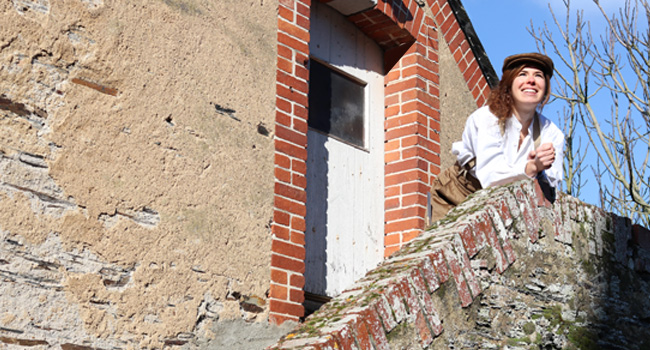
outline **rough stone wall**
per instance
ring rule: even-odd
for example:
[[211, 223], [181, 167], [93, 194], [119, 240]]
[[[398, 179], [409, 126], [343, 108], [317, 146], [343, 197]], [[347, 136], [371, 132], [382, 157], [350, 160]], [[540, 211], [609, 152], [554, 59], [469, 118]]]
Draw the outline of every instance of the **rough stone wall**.
[[306, 320], [303, 325], [288, 334], [270, 349], [378, 349], [647, 349], [650, 344], [650, 230], [630, 225], [630, 220], [605, 212], [563, 194], [554, 205], [544, 200], [538, 185], [525, 181], [478, 192], [423, 234], [414, 240]]
[[13, 0], [0, 2], [0, 346], [34, 346], [70, 348], [76, 345], [100, 348], [153, 348], [190, 343], [198, 337], [212, 337], [211, 323], [224, 320], [266, 321], [268, 312], [269, 263], [273, 189], [273, 126], [275, 102], [275, 86], [277, 2], [268, 0], [148, 0], [135, 2], [103, 0]]

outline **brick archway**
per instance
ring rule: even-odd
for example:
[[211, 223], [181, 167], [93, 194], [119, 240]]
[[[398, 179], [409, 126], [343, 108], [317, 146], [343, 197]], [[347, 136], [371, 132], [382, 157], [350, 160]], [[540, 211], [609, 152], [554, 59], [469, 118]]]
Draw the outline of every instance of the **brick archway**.
[[[424, 229], [430, 178], [440, 172], [440, 121], [438, 47], [439, 30], [449, 46], [478, 105], [482, 105], [487, 98], [488, 84], [447, 0], [428, 0], [428, 5], [422, 0], [379, 0], [374, 7], [348, 17], [365, 34], [376, 41], [384, 51], [385, 74], [385, 257], [394, 252]], [[308, 95], [308, 68], [311, 0], [279, 0], [278, 26], [275, 145], [275, 183], [270, 294], [270, 321], [278, 324], [288, 320], [298, 321], [303, 316], [305, 253], [306, 182]]]

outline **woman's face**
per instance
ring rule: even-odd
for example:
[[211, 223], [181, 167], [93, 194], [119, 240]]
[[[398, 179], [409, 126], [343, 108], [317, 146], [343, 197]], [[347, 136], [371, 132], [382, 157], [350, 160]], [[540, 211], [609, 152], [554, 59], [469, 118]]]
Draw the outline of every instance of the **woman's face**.
[[514, 78], [511, 88], [511, 92], [516, 108], [536, 108], [538, 104], [544, 100], [546, 89], [546, 82], [544, 74], [541, 70], [533, 67], [525, 67]]

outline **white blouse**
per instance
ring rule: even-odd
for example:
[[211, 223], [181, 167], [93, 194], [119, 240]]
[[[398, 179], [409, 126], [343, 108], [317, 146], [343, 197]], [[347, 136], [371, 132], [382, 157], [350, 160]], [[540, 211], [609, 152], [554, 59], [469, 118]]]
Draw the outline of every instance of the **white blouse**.
[[[497, 186], [520, 180], [530, 178], [525, 172], [528, 154], [534, 149], [533, 130], [533, 122], [529, 127], [528, 135], [522, 142], [521, 147], [517, 150], [522, 125], [515, 116], [509, 118], [506, 122], [505, 132], [502, 136], [498, 123], [498, 118], [490, 112], [489, 107], [485, 106], [478, 109], [468, 117], [462, 136], [462, 141], [452, 143], [452, 153], [456, 155], [459, 163], [463, 165], [476, 156], [476, 167], [469, 172], [480, 180], [482, 187]], [[553, 143], [556, 153], [556, 159], [550, 168], [542, 172], [542, 176], [546, 176], [553, 187], [557, 187], [563, 177], [564, 141], [564, 136], [561, 130], [547, 118], [540, 114], [540, 145], [549, 142]]]

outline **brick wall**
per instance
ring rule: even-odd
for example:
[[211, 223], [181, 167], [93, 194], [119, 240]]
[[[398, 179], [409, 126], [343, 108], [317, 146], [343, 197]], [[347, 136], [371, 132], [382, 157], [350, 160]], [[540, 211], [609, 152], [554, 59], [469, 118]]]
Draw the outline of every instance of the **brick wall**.
[[[643, 228], [631, 225], [629, 220], [601, 210], [564, 195], [553, 205], [545, 201], [537, 183], [525, 181], [480, 191], [423, 234], [412, 241], [321, 309], [270, 349], [395, 349], [395, 334], [406, 333], [407, 348], [445, 348], [460, 342], [478, 347], [477, 337], [494, 348], [519, 342], [527, 343], [526, 336], [539, 332], [538, 344], [543, 343], [546, 335], [551, 334], [550, 343], [579, 346], [590, 341], [601, 348], [620, 343], [631, 349], [644, 348], [648, 333], [644, 321], [650, 301], [647, 296], [650, 286], [648, 278], [650, 250], [644, 245], [650, 232]], [[617, 315], [632, 320], [620, 326]], [[531, 332], [517, 336], [525, 323]], [[507, 308], [499, 299], [507, 299], [504, 294], [512, 297], [504, 302], [515, 305]], [[599, 333], [598, 329], [612, 329], [611, 333]]]
[[307, 126], [308, 80], [309, 74], [307, 67], [309, 52], [309, 0], [280, 0], [278, 11], [278, 51], [275, 150], [275, 205], [272, 228], [274, 236], [272, 245], [270, 299], [270, 322], [281, 323], [287, 320], [296, 320], [303, 315], [302, 303], [304, 299], [303, 293], [304, 279], [306, 194]]

